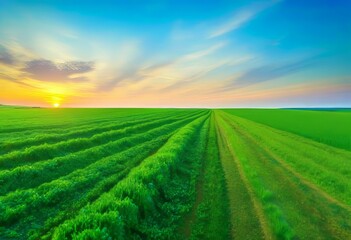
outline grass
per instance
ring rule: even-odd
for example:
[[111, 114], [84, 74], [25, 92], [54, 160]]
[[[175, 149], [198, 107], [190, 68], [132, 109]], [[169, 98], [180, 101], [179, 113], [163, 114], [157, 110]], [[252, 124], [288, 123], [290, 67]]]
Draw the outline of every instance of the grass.
[[[227, 128], [228, 138], [234, 149], [236, 157], [241, 163], [242, 168], [260, 207], [264, 212], [264, 217], [261, 223], [266, 225], [272, 231], [271, 236], [276, 239], [293, 239], [297, 238], [308, 239], [348, 239], [351, 235], [351, 224], [349, 203], [343, 201], [348, 195], [347, 186], [349, 182], [345, 181], [340, 185], [346, 189], [342, 192], [328, 191], [327, 187], [336, 188], [337, 184], [324, 185], [318, 181], [319, 175], [310, 175], [306, 173], [308, 169], [320, 174], [319, 169], [323, 167], [321, 163], [311, 168], [307, 165], [311, 158], [318, 160], [321, 154], [332, 163], [337, 165], [339, 161], [333, 162], [332, 160], [339, 158], [341, 162], [347, 161], [349, 153], [329, 146], [318, 144], [310, 140], [278, 130], [273, 129], [239, 117], [220, 112], [219, 116], [223, 119], [221, 125]], [[302, 169], [288, 161], [292, 156], [300, 166], [307, 166]], [[306, 149], [310, 154], [309, 158], [299, 156]], [[333, 178], [337, 174], [329, 172], [322, 176]], [[291, 148], [286, 147], [288, 142], [295, 147]], [[328, 147], [334, 151], [328, 155]], [[340, 152], [342, 156], [336, 156], [335, 152]], [[308, 148], [314, 147], [314, 153]], [[336, 199], [339, 194], [340, 198]]]
[[271, 127], [303, 136], [322, 143], [348, 150], [351, 150], [351, 112], [349, 109], [342, 111], [301, 110], [277, 109], [229, 109], [225, 111], [231, 114], [267, 125]]
[[351, 185], [350, 112], [345, 110], [293, 109], [276, 110], [251, 109], [202, 110], [198, 109], [53, 109], [10, 107], [0, 107], [0, 132], [0, 239], [7, 239], [336, 239], [351, 239]]

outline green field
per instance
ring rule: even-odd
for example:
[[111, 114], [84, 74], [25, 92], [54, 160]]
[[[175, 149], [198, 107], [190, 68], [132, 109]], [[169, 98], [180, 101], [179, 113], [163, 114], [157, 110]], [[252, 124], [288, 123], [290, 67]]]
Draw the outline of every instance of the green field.
[[0, 239], [251, 239], [351, 239], [351, 111], [232, 109], [215, 110], [201, 109], [56, 109], [0, 107]]
[[271, 127], [296, 134], [330, 145], [348, 150], [351, 150], [351, 113], [350, 109], [331, 109], [330, 111], [324, 110], [300, 110], [278, 109], [230, 109], [225, 111], [234, 115], [267, 125]]

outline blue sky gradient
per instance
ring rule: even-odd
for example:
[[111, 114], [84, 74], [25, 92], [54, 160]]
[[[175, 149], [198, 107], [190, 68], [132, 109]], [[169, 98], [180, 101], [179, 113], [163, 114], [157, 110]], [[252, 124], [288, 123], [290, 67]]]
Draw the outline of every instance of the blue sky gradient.
[[38, 105], [45, 106], [56, 103], [69, 107], [291, 107], [351, 107], [351, 1], [317, 0], [217, 1], [33, 1], [1, 0], [0, 5], [0, 86], [0, 102], [7, 104]]

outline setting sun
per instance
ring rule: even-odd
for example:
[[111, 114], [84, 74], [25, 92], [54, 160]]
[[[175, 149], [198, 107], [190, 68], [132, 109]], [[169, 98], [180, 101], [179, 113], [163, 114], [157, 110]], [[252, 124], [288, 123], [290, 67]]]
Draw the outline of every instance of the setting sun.
[[53, 106], [55, 108], [57, 108], [61, 105], [58, 103], [54, 103]]

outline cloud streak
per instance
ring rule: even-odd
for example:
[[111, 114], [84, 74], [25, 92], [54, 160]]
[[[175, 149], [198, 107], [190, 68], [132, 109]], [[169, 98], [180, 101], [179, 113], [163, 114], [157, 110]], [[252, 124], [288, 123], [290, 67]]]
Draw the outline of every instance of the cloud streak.
[[17, 79], [9, 76], [5, 74], [0, 73], [0, 79], [3, 80], [9, 81], [15, 83], [16, 83], [20, 85], [32, 88], [38, 89], [40, 88], [36, 87], [24, 82]]
[[[96, 86], [98, 91], [110, 91], [117, 87], [127, 83], [136, 83], [146, 79], [161, 78], [167, 79], [171, 79], [174, 77], [167, 77], [172, 74], [168, 72], [164, 76], [160, 76], [160, 72], [166, 72], [169, 70], [175, 72], [181, 72], [182, 66], [191, 63], [195, 63], [200, 60], [209, 56], [225, 46], [226, 46], [226, 42], [220, 42], [209, 47], [199, 51], [190, 52], [174, 58], [161, 62], [155, 63], [144, 68], [142, 63], [135, 66], [131, 66], [124, 69], [115, 77], [100, 83]], [[191, 76], [186, 80], [179, 80], [171, 86], [165, 88], [165, 90], [173, 89], [177, 86], [181, 87], [182, 86], [192, 82], [193, 80], [198, 78], [203, 75], [195, 74]], [[209, 72], [208, 70], [203, 72]]]
[[220, 24], [219, 25], [219, 26], [214, 29], [209, 33], [208, 38], [213, 38], [221, 36], [235, 30], [239, 28], [246, 23], [251, 20], [259, 13], [277, 3], [279, 1], [273, 0], [275, 1], [270, 1], [263, 3], [257, 3], [238, 12], [230, 19]]
[[0, 64], [11, 65], [13, 65], [15, 63], [15, 59], [14, 57], [4, 46], [0, 45]]
[[167, 92], [177, 90], [191, 85], [197, 82], [210, 73], [218, 69], [227, 65], [228, 64], [225, 60], [224, 62], [220, 62], [211, 66], [207, 66], [206, 68], [202, 68], [201, 70], [196, 72], [190, 76], [179, 80], [174, 83], [163, 88], [158, 91]]
[[278, 79], [282, 77], [297, 73], [311, 67], [315, 64], [315, 58], [308, 58], [310, 59], [305, 59], [298, 61], [277, 65], [266, 65], [259, 67], [250, 69], [246, 71], [238, 77], [236, 77], [231, 80], [224, 86], [218, 89], [213, 91], [213, 93], [224, 92], [235, 90], [247, 87], [272, 80]]
[[239, 77], [235, 79], [231, 85], [234, 87], [239, 88], [245, 87], [250, 85], [259, 83], [264, 82], [275, 79], [301, 71], [311, 66], [313, 63], [310, 59], [304, 60], [286, 64], [282, 65], [268, 65], [256, 68], [251, 69], [249, 70]]
[[118, 86], [128, 81], [136, 82], [140, 81], [145, 78], [141, 75], [140, 76], [139, 69], [137, 68], [129, 68], [127, 69], [126, 69], [116, 77], [110, 79], [100, 83], [97, 85], [96, 90], [101, 91], [110, 91], [117, 87]]
[[41, 59], [37, 60], [34, 60], [27, 62], [25, 67], [21, 70], [28, 74], [32, 78], [36, 80], [42, 81], [55, 82], [71, 82], [69, 81], [77, 82], [85, 81], [89, 80], [85, 77], [75, 77], [72, 75], [86, 73], [94, 70], [93, 66], [94, 64], [93, 62], [73, 61], [57, 64], [49, 60]]

